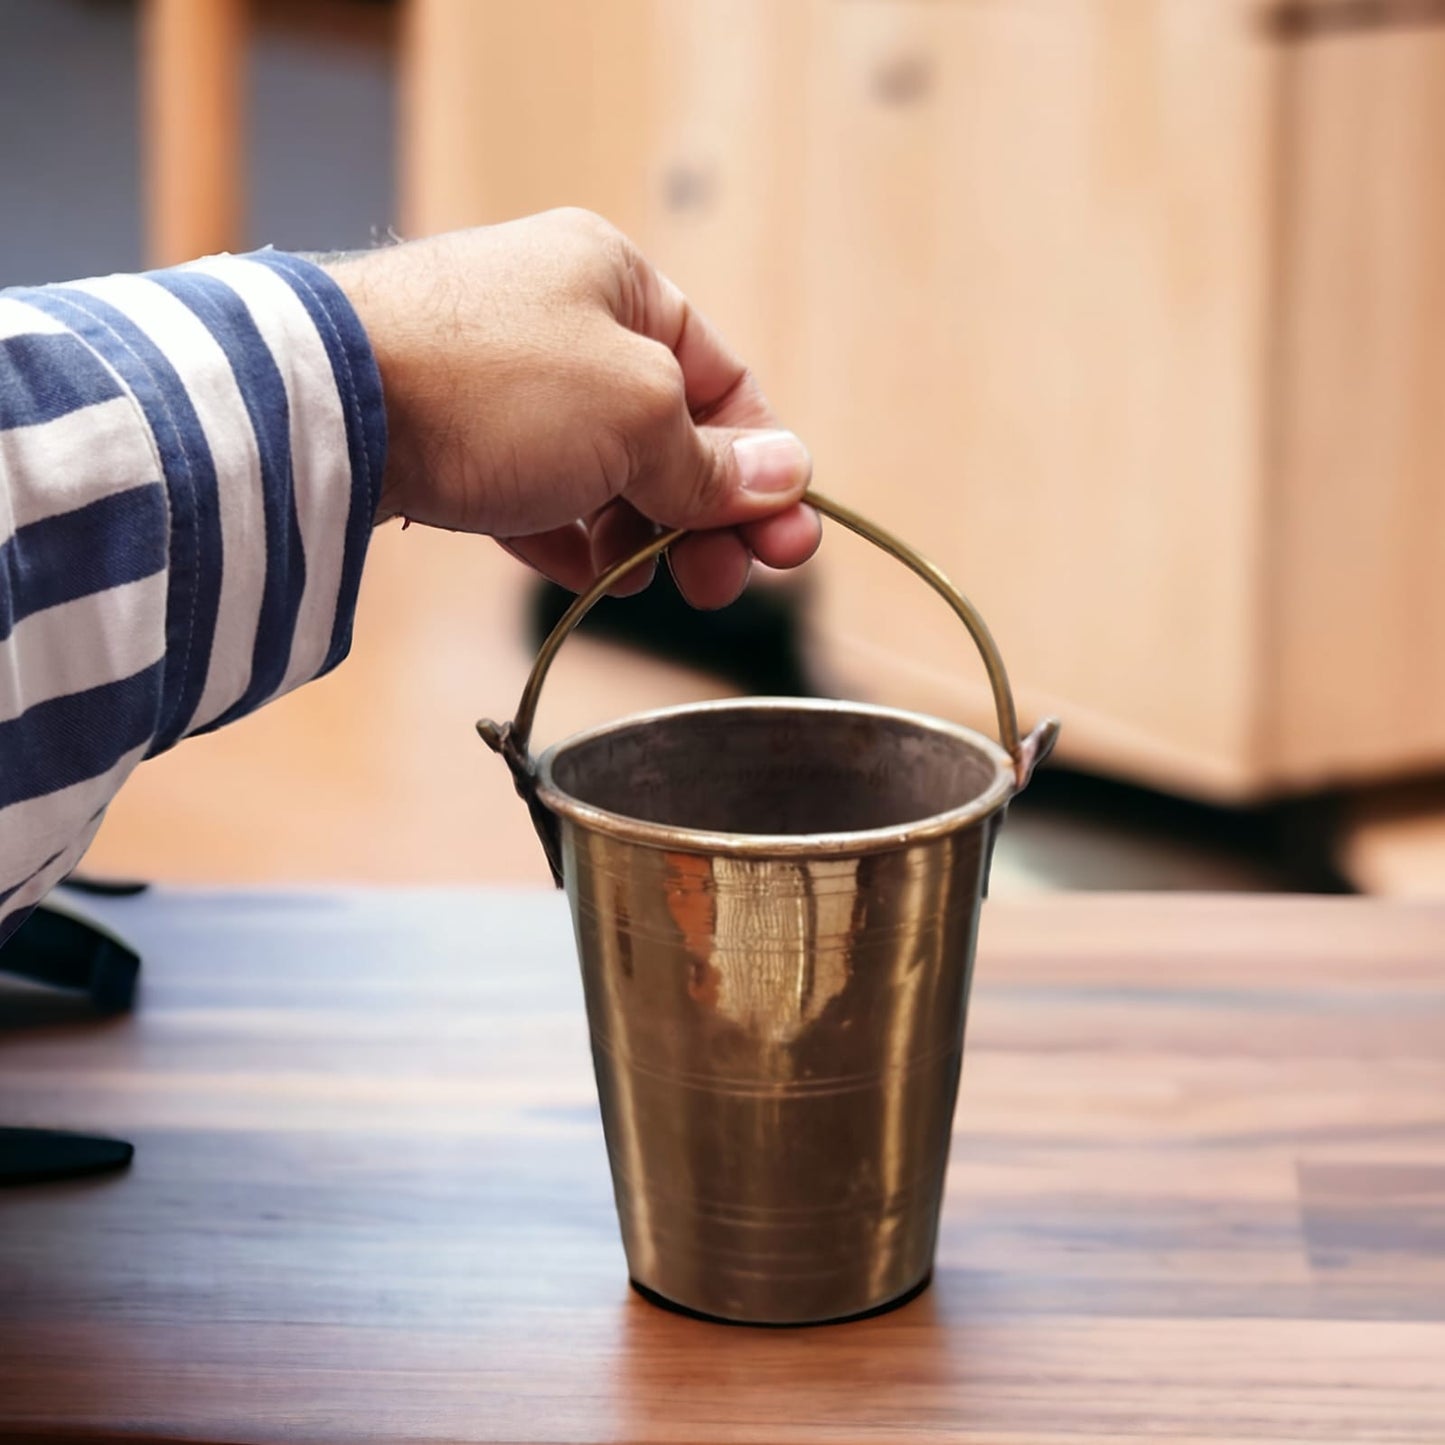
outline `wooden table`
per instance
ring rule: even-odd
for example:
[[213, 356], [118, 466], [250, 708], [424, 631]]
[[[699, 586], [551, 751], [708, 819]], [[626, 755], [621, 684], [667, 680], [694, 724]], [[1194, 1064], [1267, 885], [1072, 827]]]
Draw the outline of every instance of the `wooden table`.
[[145, 953], [145, 995], [132, 1020], [7, 1036], [0, 1047], [0, 1098], [7, 1121], [115, 1129], [139, 1145], [128, 1177], [0, 1194], [0, 1433], [11, 1439], [702, 1441], [1114, 1442], [1124, 1438], [1212, 1441], [1435, 1441], [1445, 1432], [1445, 908], [1340, 900], [1066, 897], [988, 910], [935, 1286], [898, 1313], [843, 1327], [777, 1332], [708, 1325], [657, 1310], [628, 1291], [614, 1221], [564, 903], [545, 893], [160, 894], [105, 906]]

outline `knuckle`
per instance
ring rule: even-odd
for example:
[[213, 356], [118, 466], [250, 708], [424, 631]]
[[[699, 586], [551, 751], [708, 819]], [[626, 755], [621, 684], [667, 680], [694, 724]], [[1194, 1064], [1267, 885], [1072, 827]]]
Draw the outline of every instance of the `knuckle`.
[[556, 223], [574, 230], [586, 231], [602, 222], [602, 218], [596, 213], [581, 206], [569, 205], [555, 208], [548, 215]]
[[637, 448], [624, 430], [613, 426], [602, 426], [595, 434], [592, 442], [595, 464], [602, 478], [609, 499], [619, 496], [626, 490], [637, 474], [639, 459]]
[[548, 213], [570, 257], [576, 283], [587, 295], [604, 295], [614, 313], [625, 320], [635, 311], [637, 288], [636, 272], [640, 262], [639, 253], [623, 232], [600, 214], [580, 207], [567, 207]]
[[600, 248], [618, 248], [626, 244], [626, 239], [618, 228], [600, 214], [585, 208], [575, 206], [562, 208], [552, 213], [558, 223], [573, 234]]

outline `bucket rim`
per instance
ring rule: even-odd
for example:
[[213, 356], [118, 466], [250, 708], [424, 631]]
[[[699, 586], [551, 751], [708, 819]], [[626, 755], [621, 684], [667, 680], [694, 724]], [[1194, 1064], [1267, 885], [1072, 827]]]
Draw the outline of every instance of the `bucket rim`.
[[[995, 740], [974, 729], [926, 714], [884, 705], [842, 700], [793, 697], [747, 697], [678, 704], [635, 713], [575, 733], [546, 748], [537, 762], [537, 796], [551, 812], [585, 828], [624, 841], [666, 850], [744, 858], [846, 857], [895, 849], [931, 840], [974, 826], [1001, 811], [1016, 791], [1014, 762]], [[694, 714], [732, 711], [855, 714], [901, 721], [969, 745], [993, 765], [994, 777], [984, 790], [960, 806], [919, 819], [875, 829], [799, 834], [779, 834], [718, 832], [653, 822], [591, 805], [563, 789], [555, 780], [554, 764], [568, 750], [638, 725]]]

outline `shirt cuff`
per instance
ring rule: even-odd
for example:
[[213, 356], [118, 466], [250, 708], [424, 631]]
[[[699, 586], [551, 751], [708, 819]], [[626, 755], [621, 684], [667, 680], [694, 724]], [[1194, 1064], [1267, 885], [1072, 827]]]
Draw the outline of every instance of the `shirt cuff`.
[[361, 573], [379, 499], [387, 443], [381, 380], [365, 331], [343, 292], [319, 266], [296, 255], [268, 250], [245, 256], [220, 256], [141, 276], [115, 276], [51, 290], [59, 305], [72, 298], [68, 321], [115, 369], [139, 405], [151, 432], [170, 500], [170, 550], [163, 699], [152, 755], [187, 735], [224, 725], [335, 666], [348, 653]]

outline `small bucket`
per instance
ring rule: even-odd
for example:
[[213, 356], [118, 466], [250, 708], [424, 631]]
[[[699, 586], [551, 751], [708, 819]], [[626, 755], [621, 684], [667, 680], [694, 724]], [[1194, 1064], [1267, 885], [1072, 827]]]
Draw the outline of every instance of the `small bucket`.
[[632, 568], [664, 551], [680, 534], [660, 537], [606, 574], [572, 605], [541, 649], [512, 724], [478, 723], [479, 733], [509, 764], [573, 915], [606, 1140], [629, 1273], [645, 1294], [709, 1317], [760, 1324], [819, 1323], [867, 1314], [910, 1297], [930, 1276], [960, 1070], [977, 922], [997, 825], [1058, 732], [1052, 719], [1021, 740], [1005, 671], [982, 618], [935, 567], [846, 508], [811, 494], [813, 507], [890, 552], [940, 591], [974, 636], [990, 673], [1003, 745], [959, 725], [888, 707], [769, 697], [686, 706], [642, 714], [570, 737], [534, 760], [527, 749], [541, 687], [557, 649], [595, 601]]

